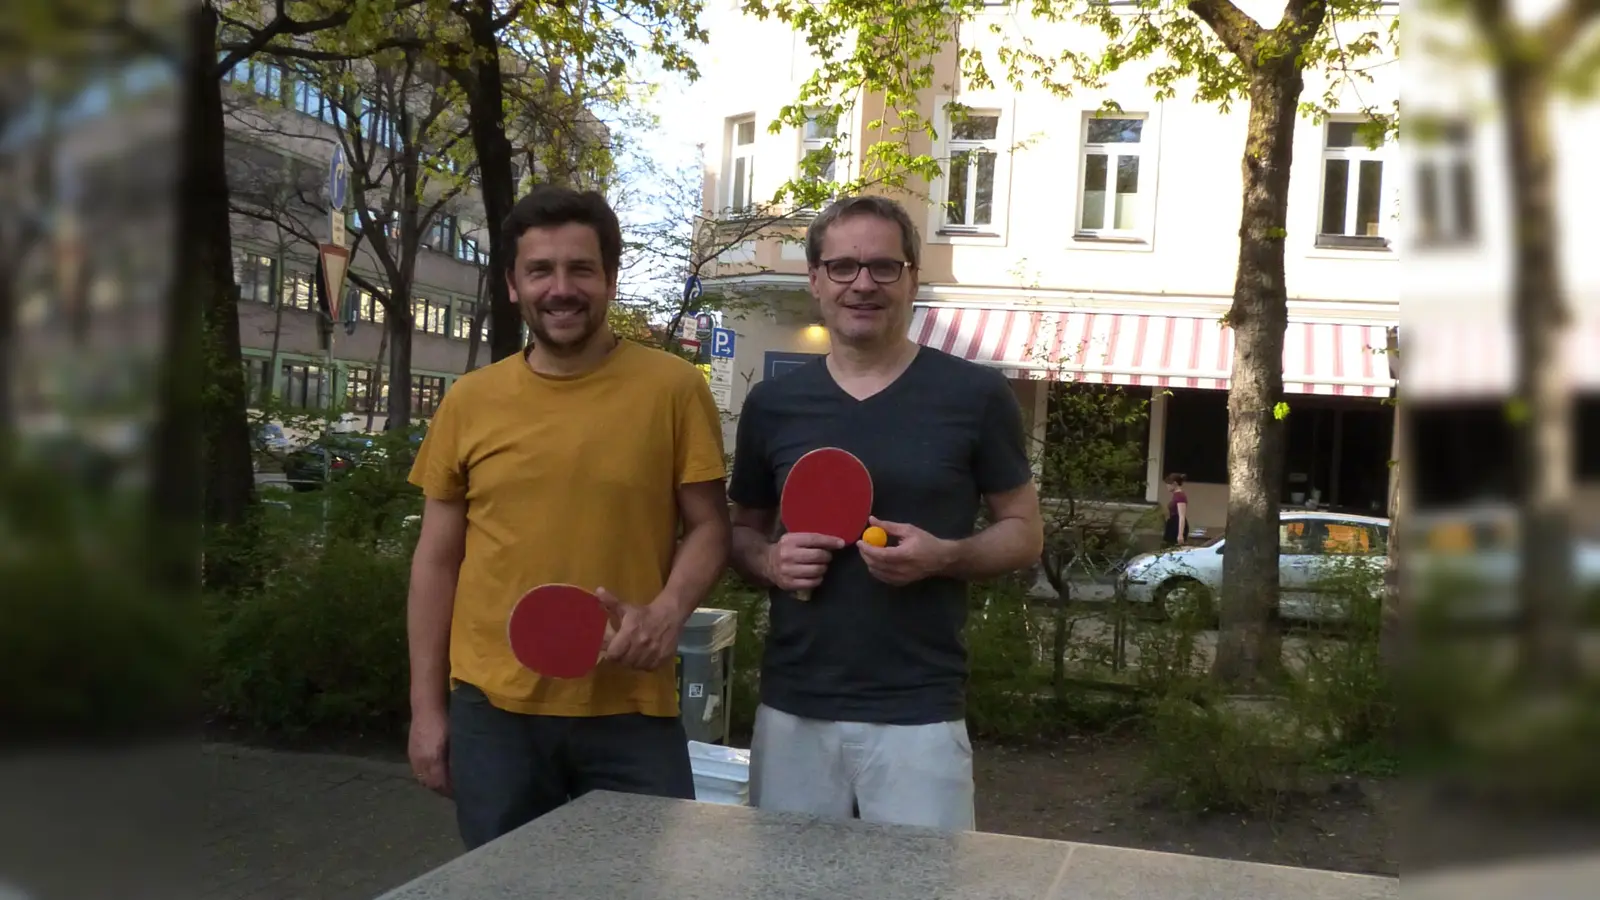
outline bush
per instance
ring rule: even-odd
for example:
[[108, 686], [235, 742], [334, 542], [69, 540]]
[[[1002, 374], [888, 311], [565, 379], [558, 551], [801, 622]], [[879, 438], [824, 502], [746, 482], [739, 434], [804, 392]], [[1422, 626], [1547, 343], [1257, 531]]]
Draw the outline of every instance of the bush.
[[336, 541], [291, 569], [280, 572], [268, 587], [239, 597], [208, 597], [210, 669], [207, 698], [213, 710], [232, 724], [289, 735], [324, 729], [398, 728], [408, 717], [408, 662], [405, 615], [409, 561], [404, 555], [376, 554], [362, 546]]
[[1024, 586], [1015, 579], [998, 579], [973, 585], [967, 628], [968, 669], [967, 718], [972, 734], [995, 739], [1031, 739], [1052, 725], [1048, 672], [1042, 664], [1044, 635], [1029, 606]]
[[0, 619], [5, 622], [0, 634], [0, 716], [10, 739], [71, 735], [108, 737], [171, 727], [187, 719], [194, 709], [194, 675], [199, 655], [193, 608], [178, 598], [152, 591], [140, 580], [137, 567], [84, 558], [69, 547], [41, 549], [0, 565]]
[[194, 674], [199, 661], [199, 631], [190, 597], [153, 586], [148, 512], [137, 493], [96, 492], [75, 481], [82, 473], [60, 469], [60, 458], [38, 464], [24, 463], [0, 469], [0, 656], [0, 718], [11, 741], [65, 738], [115, 739], [168, 730], [192, 720], [195, 707]]
[[1168, 791], [1178, 808], [1194, 812], [1258, 812], [1276, 809], [1285, 795], [1295, 790], [1312, 753], [1302, 732], [1283, 710], [1270, 702], [1259, 708], [1234, 704], [1214, 696], [1199, 703], [1187, 698], [1166, 697], [1155, 701], [1150, 722], [1150, 746], [1146, 761], [1146, 777]]
[[1379, 655], [1382, 573], [1357, 565], [1333, 573], [1317, 585], [1329, 607], [1346, 612], [1335, 633], [1313, 633], [1305, 637], [1293, 655], [1287, 694], [1296, 712], [1321, 745], [1321, 752], [1330, 760], [1377, 760], [1380, 764], [1396, 728], [1394, 684]]

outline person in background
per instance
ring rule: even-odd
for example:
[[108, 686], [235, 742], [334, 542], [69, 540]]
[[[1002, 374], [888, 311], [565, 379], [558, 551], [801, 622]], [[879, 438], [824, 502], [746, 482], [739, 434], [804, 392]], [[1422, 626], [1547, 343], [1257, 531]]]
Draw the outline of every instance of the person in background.
[[[515, 205], [504, 224], [508, 288], [533, 336], [525, 351], [464, 375], [444, 395], [409, 476], [426, 497], [413, 563], [407, 613], [411, 683], [410, 763], [420, 783], [455, 800], [458, 825], [468, 850], [482, 845], [590, 790], [602, 789], [692, 800], [695, 796], [686, 733], [679, 716], [674, 660], [681, 627], [724, 572], [729, 544], [721, 421], [706, 379], [692, 364], [674, 355], [620, 339], [609, 329], [607, 313], [617, 289], [622, 243], [618, 219], [601, 194], [541, 185]], [[570, 583], [598, 592], [618, 622], [598, 666], [585, 678], [544, 679], [518, 664], [506, 640], [507, 619], [515, 603], [531, 586]]]
[[[1044, 531], [1018, 403], [1003, 373], [913, 342], [907, 335], [917, 288], [919, 240], [906, 210], [888, 198], [865, 196], [839, 200], [809, 226], [806, 247], [810, 284], [828, 328], [830, 352], [778, 378], [757, 383], [742, 406], [729, 491], [734, 507], [734, 565], [750, 582], [769, 588], [770, 614], [751, 755], [751, 801], [757, 808], [958, 830], [974, 828], [972, 749], [965, 724], [967, 583], [1028, 567], [1040, 557]], [[774, 534], [783, 480], [801, 454], [825, 446], [843, 447], [861, 459], [873, 477], [873, 524], [887, 532], [888, 547], [804, 533]], [[990, 525], [975, 532], [980, 503], [988, 506]]]
[[1190, 524], [1188, 516], [1188, 500], [1183, 488], [1186, 476], [1181, 473], [1169, 473], [1163, 481], [1170, 493], [1168, 504], [1168, 513], [1163, 538], [1165, 546], [1180, 546], [1186, 543], [1190, 530]]

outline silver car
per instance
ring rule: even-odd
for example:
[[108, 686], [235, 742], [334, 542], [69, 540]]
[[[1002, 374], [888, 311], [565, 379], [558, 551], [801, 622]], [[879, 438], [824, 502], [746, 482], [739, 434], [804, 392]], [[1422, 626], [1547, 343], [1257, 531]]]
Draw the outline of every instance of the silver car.
[[[1279, 535], [1280, 618], [1302, 620], [1324, 620], [1344, 618], [1352, 581], [1375, 595], [1381, 588], [1383, 571], [1386, 565], [1390, 523], [1387, 518], [1328, 512], [1294, 510], [1281, 512]], [[1133, 557], [1118, 575], [1118, 587], [1131, 604], [1148, 604], [1150, 612], [1166, 615], [1181, 607], [1197, 609], [1206, 619], [1215, 616], [1221, 584], [1225, 536], [1218, 536], [1198, 546], [1183, 546]]]

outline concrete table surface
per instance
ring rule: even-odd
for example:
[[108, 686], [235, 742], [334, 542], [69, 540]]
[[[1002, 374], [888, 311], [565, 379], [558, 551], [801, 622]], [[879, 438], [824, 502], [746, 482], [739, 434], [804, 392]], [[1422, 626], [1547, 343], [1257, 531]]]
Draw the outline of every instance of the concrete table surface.
[[1398, 881], [1393, 879], [983, 833], [959, 833], [849, 821], [829, 821], [741, 807], [594, 792], [384, 895], [382, 900], [485, 900], [492, 898], [558, 898], [562, 900], [1021, 900], [1382, 900], [1398, 897]]

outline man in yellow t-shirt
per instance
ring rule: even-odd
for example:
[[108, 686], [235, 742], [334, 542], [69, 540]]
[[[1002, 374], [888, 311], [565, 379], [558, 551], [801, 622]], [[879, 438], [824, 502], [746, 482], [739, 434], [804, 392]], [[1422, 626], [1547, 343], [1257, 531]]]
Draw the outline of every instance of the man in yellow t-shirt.
[[[470, 850], [594, 788], [694, 799], [693, 780], [676, 696], [675, 653], [682, 624], [719, 579], [730, 548], [720, 418], [703, 374], [679, 357], [617, 338], [605, 323], [617, 286], [622, 242], [618, 220], [601, 194], [544, 186], [519, 201], [505, 222], [508, 285], [534, 338], [524, 352], [462, 376], [443, 398], [409, 476], [426, 496], [408, 603], [412, 718], [408, 756], [421, 783], [455, 800], [461, 835]], [[622, 617], [599, 665], [587, 678], [543, 679], [516, 662], [507, 642], [507, 619], [516, 600], [531, 587], [557, 582], [604, 590], [621, 602]]]

